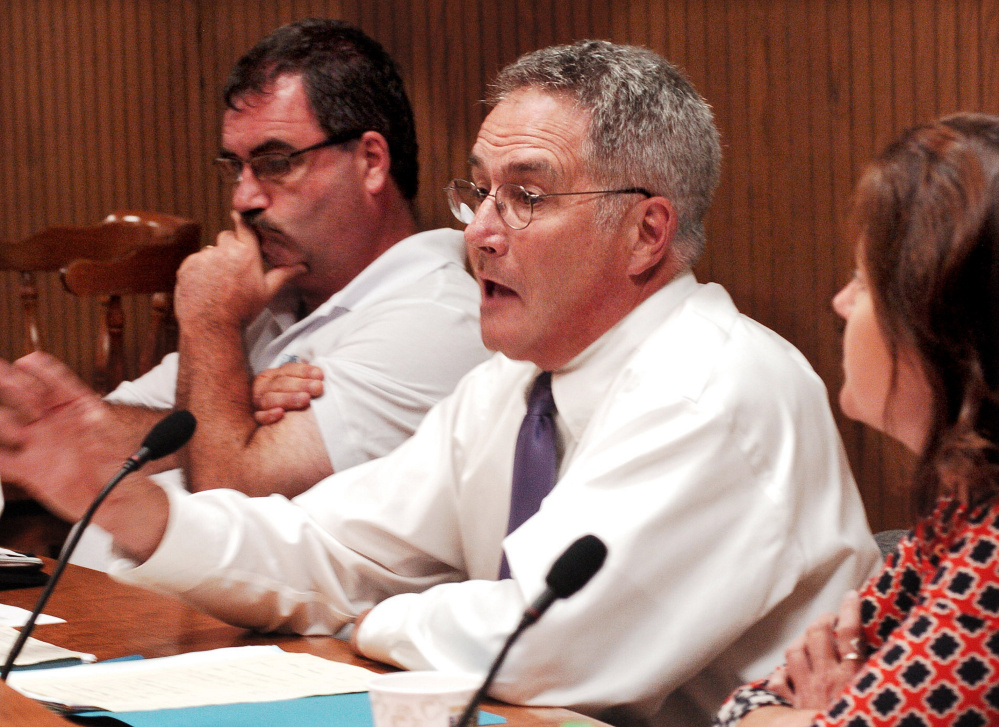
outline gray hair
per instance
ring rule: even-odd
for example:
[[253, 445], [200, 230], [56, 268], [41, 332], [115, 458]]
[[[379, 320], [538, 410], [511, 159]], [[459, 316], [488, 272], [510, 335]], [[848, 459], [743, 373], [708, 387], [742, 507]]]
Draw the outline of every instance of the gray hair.
[[670, 199], [678, 216], [678, 233], [674, 251], [683, 265], [694, 265], [706, 246], [703, 222], [719, 180], [721, 156], [719, 135], [709, 106], [677, 68], [649, 49], [594, 40], [582, 40], [570, 45], [548, 47], [525, 55], [501, 71], [491, 87], [487, 101], [493, 107], [514, 92], [531, 87], [551, 95], [565, 96], [590, 115], [590, 128], [581, 156], [595, 181], [608, 185], [626, 187], [639, 186]]

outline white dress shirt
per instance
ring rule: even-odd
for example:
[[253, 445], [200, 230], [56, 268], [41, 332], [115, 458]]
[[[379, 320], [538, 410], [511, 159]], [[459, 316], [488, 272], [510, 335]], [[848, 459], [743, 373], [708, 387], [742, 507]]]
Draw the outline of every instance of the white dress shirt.
[[[526, 606], [541, 592], [548, 568], [566, 546], [585, 533], [597, 534], [610, 549], [604, 568], [576, 596], [557, 604], [514, 646], [491, 694], [510, 702], [571, 707], [618, 723], [707, 724], [730, 690], [779, 664], [784, 647], [816, 614], [837, 608], [843, 591], [860, 583], [876, 566], [878, 557], [821, 383], [800, 353], [769, 330], [739, 314], [723, 289], [683, 276], [650, 298], [552, 378], [565, 450], [558, 482], [536, 515], [505, 538], [514, 444], [537, 367], [498, 355], [465, 376], [453, 395], [432, 409], [414, 436], [389, 456], [333, 476], [292, 501], [277, 496], [255, 499], [220, 489], [193, 495], [171, 492], [168, 528], [158, 551], [142, 566], [119, 562], [112, 571], [125, 580], [169, 591], [229, 621], [263, 630], [332, 633], [371, 606], [358, 636], [364, 653], [401, 667], [485, 671]], [[513, 579], [496, 581], [502, 549], [507, 552]]]
[[[344, 287], [304, 319], [296, 322], [297, 299], [279, 298], [248, 327], [244, 337], [249, 367], [253, 374], [297, 360], [323, 369], [324, 394], [312, 400], [310, 405], [335, 473], [388, 453], [413, 433], [429, 407], [451, 392], [463, 375], [490, 356], [481, 341], [478, 319], [479, 293], [477, 283], [466, 270], [463, 234], [450, 228], [420, 233], [396, 243]], [[175, 402], [178, 356], [173, 352], [146, 375], [122, 384], [105, 398], [108, 402], [169, 410]], [[111, 537], [94, 525], [84, 535], [71, 562], [104, 571], [110, 563]], [[181, 470], [172, 470], [154, 476], [162, 485], [184, 488]]]

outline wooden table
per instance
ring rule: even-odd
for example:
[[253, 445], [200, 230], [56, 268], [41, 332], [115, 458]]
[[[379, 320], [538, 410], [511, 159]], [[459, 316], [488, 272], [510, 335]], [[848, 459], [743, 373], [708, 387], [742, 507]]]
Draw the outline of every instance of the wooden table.
[[0, 725], [7, 727], [66, 727], [70, 723], [54, 714], [43, 707], [0, 682]]
[[[223, 623], [190, 607], [175, 599], [113, 581], [103, 573], [70, 565], [45, 609], [45, 613], [65, 619], [67, 623], [38, 626], [32, 636], [57, 645], [95, 655], [101, 660], [137, 654], [150, 658], [231, 646], [277, 644], [287, 651], [304, 652], [382, 672], [389, 670], [386, 666], [357, 656], [345, 642], [331, 637], [307, 637], [260, 634]], [[604, 724], [566, 709], [518, 707], [487, 701], [485, 708], [506, 718], [510, 727], [557, 727], [568, 721], [583, 721], [596, 725]], [[0, 726], [11, 727], [30, 725], [65, 727], [69, 724], [0, 683]], [[31, 609], [41, 590], [36, 588], [0, 591], [0, 603]], [[45, 571], [52, 571], [50, 561]]]

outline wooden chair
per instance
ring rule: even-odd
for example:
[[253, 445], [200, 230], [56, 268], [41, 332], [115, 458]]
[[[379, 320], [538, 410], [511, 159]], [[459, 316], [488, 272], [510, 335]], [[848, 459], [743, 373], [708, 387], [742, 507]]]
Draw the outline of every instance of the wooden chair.
[[44, 230], [23, 241], [0, 246], [0, 270], [19, 271], [21, 279], [20, 295], [24, 312], [25, 353], [45, 349], [37, 312], [38, 288], [34, 273], [60, 270], [64, 288], [77, 296], [98, 296], [104, 308], [96, 353], [94, 386], [101, 394], [110, 391], [124, 379], [124, 317], [121, 300], [122, 295], [150, 295], [152, 300], [151, 324], [139, 355], [139, 374], [147, 372], [165, 353], [176, 347], [176, 327], [172, 311], [172, 296], [178, 267], [186, 256], [199, 249], [200, 227], [194, 222], [168, 214], [139, 211], [119, 211], [111, 214], [99, 225], [91, 227], [55, 227]]

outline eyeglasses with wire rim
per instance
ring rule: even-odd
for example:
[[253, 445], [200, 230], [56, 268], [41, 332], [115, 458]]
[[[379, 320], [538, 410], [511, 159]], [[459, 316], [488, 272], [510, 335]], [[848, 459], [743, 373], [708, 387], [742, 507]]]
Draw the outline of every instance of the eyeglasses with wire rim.
[[234, 155], [230, 156], [220, 155], [214, 159], [213, 163], [226, 181], [234, 184], [240, 181], [244, 166], [248, 166], [257, 180], [263, 182], [279, 181], [292, 171], [294, 159], [299, 159], [307, 153], [324, 148], [346, 143], [362, 136], [366, 130], [350, 130], [333, 135], [318, 143], [289, 153], [270, 152], [252, 156], [245, 160]]
[[594, 194], [598, 195], [621, 194], [641, 194], [647, 199], [656, 195], [643, 187], [635, 187], [620, 189], [537, 194], [530, 192], [521, 185], [506, 183], [499, 185], [494, 194], [464, 179], [455, 179], [444, 189], [447, 195], [449, 206], [454, 216], [464, 224], [471, 224], [478, 209], [487, 197], [493, 197], [499, 217], [510, 229], [519, 230], [526, 228], [531, 223], [535, 204], [549, 197], [555, 197]]

